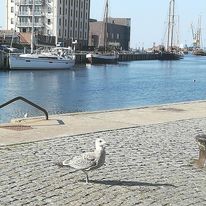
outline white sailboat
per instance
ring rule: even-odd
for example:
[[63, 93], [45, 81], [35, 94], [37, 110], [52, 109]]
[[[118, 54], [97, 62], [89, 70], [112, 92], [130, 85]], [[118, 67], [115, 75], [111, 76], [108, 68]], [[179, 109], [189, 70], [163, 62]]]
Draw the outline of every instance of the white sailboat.
[[34, 21], [35, 15], [34, 17], [35, 4], [35, 0], [33, 0], [32, 17], [32, 23], [31, 44], [31, 53], [29, 54], [19, 54], [21, 55], [10, 54], [9, 58], [9, 62], [10, 68], [11, 70], [38, 69], [40, 70], [45, 69], [69, 69], [73, 67], [75, 63], [75, 58], [74, 54], [71, 53], [66, 55], [61, 55], [64, 51], [66, 49], [67, 51], [67, 48], [62, 48], [61, 47], [62, 51], [61, 53], [50, 52], [37, 54], [38, 53], [34, 53], [34, 48], [33, 50], [34, 44]]
[[105, 4], [104, 21], [104, 52], [98, 53], [90, 53], [86, 55], [87, 61], [92, 64], [114, 64], [118, 62], [119, 55], [117, 53], [113, 52], [107, 52], [108, 44], [108, 37], [107, 39], [108, 33], [108, 0], [106, 0]]

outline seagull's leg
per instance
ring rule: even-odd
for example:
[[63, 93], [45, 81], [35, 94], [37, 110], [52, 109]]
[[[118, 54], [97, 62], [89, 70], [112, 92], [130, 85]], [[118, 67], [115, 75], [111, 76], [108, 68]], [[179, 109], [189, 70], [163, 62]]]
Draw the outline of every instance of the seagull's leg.
[[89, 181], [89, 178], [87, 172], [83, 170], [84, 174], [85, 172], [86, 178], [86, 185]]

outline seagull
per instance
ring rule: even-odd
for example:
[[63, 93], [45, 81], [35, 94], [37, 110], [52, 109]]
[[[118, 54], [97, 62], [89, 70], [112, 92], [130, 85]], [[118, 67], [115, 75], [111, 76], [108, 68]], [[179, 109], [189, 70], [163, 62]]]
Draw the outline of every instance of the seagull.
[[76, 170], [73, 171], [75, 172], [80, 170], [84, 172], [86, 176], [86, 183], [88, 183], [89, 182], [88, 171], [90, 171], [98, 168], [104, 165], [105, 161], [105, 154], [106, 156], [105, 147], [106, 143], [103, 139], [99, 138], [98, 137], [95, 141], [95, 149], [93, 152], [89, 152], [83, 153], [80, 155], [76, 156], [69, 160], [67, 159], [65, 160], [61, 163], [57, 163], [58, 166], [65, 167], [70, 167]]
[[25, 113], [24, 116], [24, 118], [27, 118], [28, 117], [28, 113]]

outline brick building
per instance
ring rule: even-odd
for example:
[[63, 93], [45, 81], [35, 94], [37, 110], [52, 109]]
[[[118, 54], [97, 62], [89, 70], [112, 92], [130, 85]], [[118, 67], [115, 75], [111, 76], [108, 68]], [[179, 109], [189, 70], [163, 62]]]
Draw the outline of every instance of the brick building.
[[[130, 35], [131, 19], [129, 18], [110, 18], [112, 17], [108, 18], [107, 33], [108, 45], [112, 47], [115, 47], [122, 50], [129, 50], [130, 40]], [[104, 30], [105, 22], [103, 21], [99, 21], [91, 19], [90, 18], [89, 27], [89, 47], [96, 49], [96, 48], [100, 48], [104, 46]]]

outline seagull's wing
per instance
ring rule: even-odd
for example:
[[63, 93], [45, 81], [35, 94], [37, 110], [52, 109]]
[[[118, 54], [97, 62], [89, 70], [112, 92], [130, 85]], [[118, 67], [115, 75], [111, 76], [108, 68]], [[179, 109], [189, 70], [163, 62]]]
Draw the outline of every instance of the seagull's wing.
[[97, 165], [97, 160], [95, 154], [96, 153], [90, 152], [88, 153], [83, 153], [82, 155], [78, 156], [76, 156], [72, 159], [68, 161], [69, 160], [65, 160], [63, 163], [66, 167], [66, 165], [76, 169], [77, 170], [84, 170], [88, 169]]

